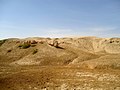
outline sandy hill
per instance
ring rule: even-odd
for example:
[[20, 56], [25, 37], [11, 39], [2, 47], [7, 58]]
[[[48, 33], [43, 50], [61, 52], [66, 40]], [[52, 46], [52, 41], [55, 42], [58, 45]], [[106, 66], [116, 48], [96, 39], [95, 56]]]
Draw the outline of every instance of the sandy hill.
[[90, 37], [86, 37], [62, 38], [46, 38], [32, 37], [34, 38], [16, 39], [15, 38], [11, 39], [1, 40], [0, 43], [0, 64], [3, 65], [38, 65], [43, 66], [50, 65], [58, 66], [65, 65], [70, 66], [72, 65], [80, 67], [92, 68], [106, 67], [119, 68], [120, 66], [120, 38], [104, 38]]

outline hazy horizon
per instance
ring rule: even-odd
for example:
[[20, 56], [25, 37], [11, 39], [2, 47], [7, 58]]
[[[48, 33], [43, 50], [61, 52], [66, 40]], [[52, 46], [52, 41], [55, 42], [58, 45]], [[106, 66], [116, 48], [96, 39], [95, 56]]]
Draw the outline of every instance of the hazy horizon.
[[106, 37], [120, 37], [120, 1], [118, 0], [69, 0], [0, 0], [0, 39], [9, 38], [16, 38], [35, 37], [60, 37], [79, 36], [87, 36]]

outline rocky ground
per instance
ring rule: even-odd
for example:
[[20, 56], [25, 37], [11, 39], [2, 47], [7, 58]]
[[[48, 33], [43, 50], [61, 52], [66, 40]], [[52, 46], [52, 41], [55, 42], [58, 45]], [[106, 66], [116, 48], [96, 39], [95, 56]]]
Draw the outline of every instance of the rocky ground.
[[93, 70], [71, 67], [55, 67], [51, 66], [47, 67], [41, 67], [37, 66], [27, 67], [23, 66], [25, 67], [12, 67], [2, 68], [0, 74], [0, 90], [120, 90], [120, 70], [104, 69], [97, 69]]

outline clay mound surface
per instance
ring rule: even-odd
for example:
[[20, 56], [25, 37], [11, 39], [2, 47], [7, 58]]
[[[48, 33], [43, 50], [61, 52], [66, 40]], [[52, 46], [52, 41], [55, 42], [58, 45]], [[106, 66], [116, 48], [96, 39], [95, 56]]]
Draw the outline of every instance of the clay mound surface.
[[46, 38], [34, 37], [30, 37], [32, 38], [19, 39], [15, 39], [13, 38], [4, 40], [4, 42], [3, 43], [1, 39], [0, 54], [0, 64], [3, 65], [33, 65], [48, 66], [46, 65], [55, 66], [68, 66], [72, 65], [79, 66], [83, 66], [87, 65], [87, 67], [96, 68], [94, 67], [101, 66], [106, 66], [119, 68], [120, 61], [119, 57], [120, 53], [120, 38], [105, 38], [89, 37], [85, 37], [63, 38]]

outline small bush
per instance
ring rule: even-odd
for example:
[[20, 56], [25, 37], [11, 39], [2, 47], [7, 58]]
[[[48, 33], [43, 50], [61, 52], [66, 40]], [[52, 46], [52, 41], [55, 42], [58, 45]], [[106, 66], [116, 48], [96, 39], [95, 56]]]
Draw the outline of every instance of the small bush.
[[28, 44], [25, 44], [21, 47], [24, 49], [28, 48], [32, 45]]
[[18, 46], [18, 47], [22, 47], [22, 44]]
[[31, 45], [28, 43], [24, 43], [26, 44], [22, 44], [17, 47], [19, 47], [23, 49], [29, 48]]
[[0, 40], [0, 46], [5, 43], [6, 40], [7, 42], [7, 39], [3, 39], [5, 40]]
[[32, 54], [36, 54], [38, 51], [38, 49], [35, 49]]

